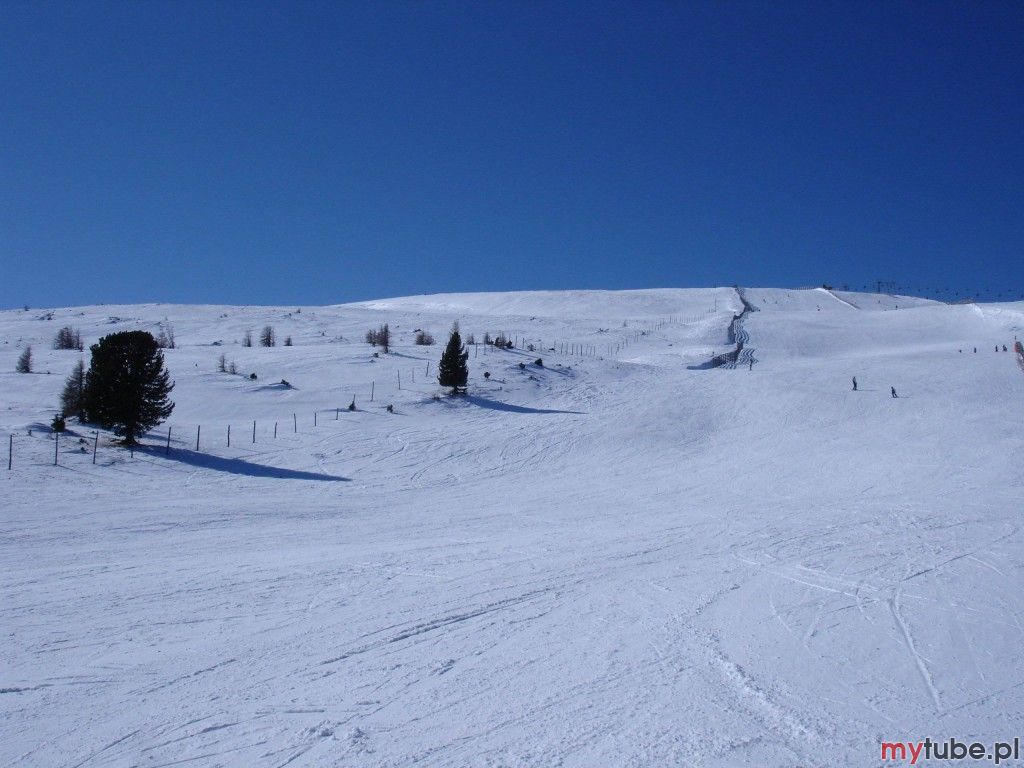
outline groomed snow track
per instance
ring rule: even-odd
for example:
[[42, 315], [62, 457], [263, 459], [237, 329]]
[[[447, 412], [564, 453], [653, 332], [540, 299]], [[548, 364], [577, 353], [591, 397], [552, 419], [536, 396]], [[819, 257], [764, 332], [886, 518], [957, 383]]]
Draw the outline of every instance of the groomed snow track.
[[737, 287], [736, 292], [744, 308], [740, 314], [733, 317], [728, 329], [728, 336], [730, 343], [735, 344], [736, 349], [713, 358], [711, 367], [719, 367], [729, 369], [746, 366], [751, 366], [756, 360], [753, 353], [754, 349], [747, 346], [750, 339], [749, 333], [745, 328], [745, 320], [750, 313], [758, 311], [757, 307], [748, 301], [743, 289]]

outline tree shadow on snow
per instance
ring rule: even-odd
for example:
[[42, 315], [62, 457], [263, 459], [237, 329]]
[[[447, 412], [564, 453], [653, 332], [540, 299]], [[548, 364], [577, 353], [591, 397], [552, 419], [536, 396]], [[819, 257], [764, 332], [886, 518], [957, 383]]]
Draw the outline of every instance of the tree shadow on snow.
[[492, 410], [523, 414], [563, 414], [586, 415], [585, 412], [551, 409], [540, 409], [514, 405], [473, 395], [467, 395], [464, 399], [469, 403], [476, 406]]
[[274, 467], [252, 463], [243, 459], [220, 457], [187, 449], [172, 448], [170, 453], [165, 455], [164, 448], [153, 446], [137, 446], [136, 450], [157, 457], [178, 461], [182, 463], [211, 470], [253, 477], [306, 480], [333, 482], [350, 482], [349, 478], [321, 473]]
[[261, 385], [252, 388], [252, 391], [287, 391], [298, 390], [298, 387], [294, 386], [294, 385], [278, 382], [274, 383]]

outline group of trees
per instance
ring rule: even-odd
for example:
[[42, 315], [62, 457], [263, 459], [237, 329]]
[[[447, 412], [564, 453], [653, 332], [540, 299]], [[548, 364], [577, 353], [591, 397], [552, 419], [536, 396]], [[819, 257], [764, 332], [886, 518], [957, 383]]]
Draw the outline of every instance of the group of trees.
[[[512, 348], [513, 344], [512, 340], [508, 339], [504, 333], [500, 333], [495, 337], [492, 338], [488, 331], [484, 333], [483, 340], [483, 344], [488, 346], [492, 345], [499, 348]], [[472, 344], [476, 341], [471, 333], [468, 339], [468, 343]]]
[[168, 397], [174, 386], [164, 365], [164, 360], [158, 340], [147, 331], [124, 331], [104, 337], [91, 347], [91, 360], [88, 371], [80, 360], [66, 381], [61, 396], [61, 424], [64, 417], [75, 416], [81, 421], [95, 424], [111, 429], [129, 445], [135, 444], [140, 435], [165, 420], [173, 412], [174, 404]]
[[388, 324], [384, 323], [379, 328], [368, 330], [365, 337], [366, 342], [374, 346], [381, 346], [384, 353], [388, 353], [390, 349], [391, 339], [391, 332]]
[[[438, 366], [438, 381], [441, 386], [452, 388], [453, 394], [465, 393], [468, 380], [468, 353], [462, 341], [457, 321], [453, 326], [449, 339]], [[391, 333], [388, 323], [383, 323], [379, 328], [367, 330], [365, 337], [366, 342], [376, 347], [380, 345], [385, 353], [389, 352], [391, 343]], [[431, 345], [435, 343], [434, 337], [428, 332], [417, 328], [414, 339], [417, 345]]]
[[[267, 325], [261, 331], [258, 339], [260, 346], [267, 347], [275, 347], [277, 343], [277, 339], [276, 332], [273, 326]], [[242, 346], [249, 347], [253, 347], [253, 335], [251, 330], [246, 330], [243, 335]], [[292, 336], [287, 336], [284, 340], [283, 346], [293, 346]]]
[[[147, 331], [125, 331], [106, 336], [90, 347], [91, 359], [88, 370], [80, 359], [65, 382], [60, 401], [60, 412], [53, 423], [63, 428], [64, 418], [71, 417], [111, 429], [129, 445], [134, 444], [143, 433], [162, 422], [173, 412], [174, 403], [168, 398], [174, 386], [165, 367], [160, 340]], [[438, 366], [438, 381], [441, 386], [452, 388], [453, 394], [466, 393], [468, 378], [468, 355], [456, 321]], [[388, 351], [392, 335], [387, 324], [367, 333], [367, 341]], [[31, 347], [22, 353], [27, 371], [31, 371]], [[81, 339], [73, 333], [69, 338], [63, 330], [57, 335], [65, 341]], [[220, 355], [219, 370], [228, 371], [224, 355]], [[263, 332], [270, 331], [269, 340], [273, 342], [273, 329], [267, 325]]]
[[175, 332], [173, 326], [165, 322], [161, 322], [159, 328], [156, 340], [158, 347], [162, 349], [172, 349], [176, 348]]
[[[64, 326], [54, 336], [53, 346], [54, 350], [84, 350], [84, 345], [80, 331], [69, 326]], [[33, 354], [31, 345], [27, 345], [17, 359], [15, 371], [19, 373], [33, 373]]]
[[222, 353], [218, 359], [218, 372], [224, 373], [237, 374], [238, 372], [237, 366], [234, 361], [228, 362], [225, 354]]
[[58, 331], [54, 339], [53, 348], [56, 350], [76, 350], [80, 351], [84, 350], [84, 346], [81, 334], [77, 329], [74, 329], [69, 326], [65, 326]]

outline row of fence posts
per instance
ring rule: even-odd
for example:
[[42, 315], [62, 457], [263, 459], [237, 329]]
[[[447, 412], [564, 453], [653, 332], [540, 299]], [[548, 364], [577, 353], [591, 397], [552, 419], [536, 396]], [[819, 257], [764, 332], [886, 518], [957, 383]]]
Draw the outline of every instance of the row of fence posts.
[[[60, 432], [53, 432], [54, 438], [54, 455], [53, 464], [57, 467], [59, 460]], [[14, 436], [13, 433], [9, 435], [8, 444], [8, 456], [7, 469], [12, 471], [13, 465], [13, 440]], [[96, 464], [96, 460], [98, 449], [99, 432], [95, 430], [94, 435], [92, 458], [92, 464]]]
[[[8, 435], [8, 455], [7, 470], [13, 470], [13, 449], [14, 437], [13, 433]], [[53, 432], [54, 440], [54, 454], [53, 463], [56, 467], [59, 462], [60, 432]], [[95, 430], [94, 435], [92, 455], [92, 464], [96, 464], [100, 432]], [[165, 456], [170, 454], [173, 426], [169, 426], [164, 440], [165, 446]], [[195, 451], [199, 452], [201, 444], [201, 425], [197, 425], [196, 434]], [[257, 420], [253, 420], [252, 425], [251, 441], [254, 445], [257, 440]], [[231, 424], [227, 425], [226, 443], [227, 447], [231, 447]], [[293, 413], [293, 432], [297, 434], [297, 413]], [[274, 421], [273, 434], [275, 440], [278, 436], [278, 428], [279, 422]], [[318, 426], [318, 411], [313, 411], [314, 427]], [[336, 421], [340, 416], [340, 408], [336, 408]], [[134, 457], [134, 446], [129, 446], [130, 454]], [[353, 406], [356, 401], [353, 397]]]
[[[555, 351], [564, 356], [582, 356], [597, 357], [599, 347], [595, 345], [565, 341], [553, 341], [549, 347], [541, 340], [534, 342], [529, 342], [526, 337], [519, 337], [515, 334], [511, 339], [514, 350], [527, 351], [530, 345], [534, 345], [534, 351], [540, 352], [549, 351]], [[661, 320], [651, 327], [640, 331], [633, 332], [624, 340], [615, 344], [609, 344], [606, 348], [608, 354], [613, 354], [625, 348], [631, 341], [635, 341], [654, 330], [660, 329], [669, 323], [674, 322], [676, 317], [672, 316]], [[479, 356], [480, 343], [474, 343], [474, 358]], [[695, 322], [702, 317], [698, 315], [686, 321]], [[482, 344], [486, 355], [491, 344]], [[498, 338], [508, 338], [502, 331]], [[706, 314], [710, 314], [714, 310], [708, 310]]]

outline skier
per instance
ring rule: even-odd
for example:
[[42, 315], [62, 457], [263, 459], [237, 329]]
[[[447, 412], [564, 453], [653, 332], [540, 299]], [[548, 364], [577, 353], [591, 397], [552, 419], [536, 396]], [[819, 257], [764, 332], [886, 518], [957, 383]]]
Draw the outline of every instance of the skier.
[[895, 399], [895, 398], [899, 397], [898, 396], [894, 387], [891, 387], [891, 397]]
[[858, 386], [856, 377], [854, 376], [852, 379], [853, 388], [852, 386], [853, 391], [857, 391], [858, 390]]

